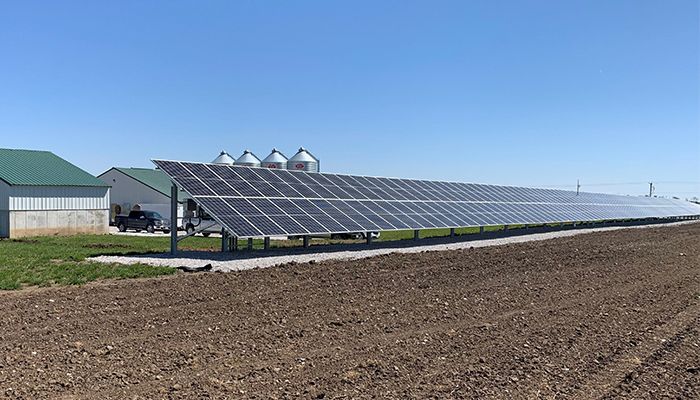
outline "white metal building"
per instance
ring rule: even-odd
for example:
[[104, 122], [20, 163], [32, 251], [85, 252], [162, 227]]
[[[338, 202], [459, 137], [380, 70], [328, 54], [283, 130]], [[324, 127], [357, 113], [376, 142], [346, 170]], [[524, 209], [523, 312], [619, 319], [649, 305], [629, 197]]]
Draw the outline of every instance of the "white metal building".
[[[144, 168], [130, 168], [114, 167], [97, 176], [98, 178], [111, 187], [111, 211], [110, 220], [114, 220], [114, 215], [125, 214], [137, 206], [140, 208], [158, 212], [166, 218], [170, 218], [170, 196], [172, 183], [169, 177], [160, 170]], [[178, 218], [183, 218], [184, 204], [188, 197], [185, 192], [179, 190], [178, 203]]]
[[85, 171], [50, 152], [42, 151], [7, 149], [0, 149], [0, 237], [9, 237], [13, 238], [29, 236], [86, 233], [108, 233], [108, 227], [110, 190], [108, 186]]

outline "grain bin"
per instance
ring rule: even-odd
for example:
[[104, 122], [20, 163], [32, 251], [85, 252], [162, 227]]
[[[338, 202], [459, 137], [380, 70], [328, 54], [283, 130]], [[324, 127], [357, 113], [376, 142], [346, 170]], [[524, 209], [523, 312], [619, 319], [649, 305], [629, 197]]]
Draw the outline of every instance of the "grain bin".
[[311, 172], [319, 172], [320, 166], [320, 160], [313, 156], [312, 154], [302, 147], [295, 155], [288, 160], [287, 165], [287, 169], [292, 170]]
[[241, 156], [236, 160], [234, 164], [237, 165], [253, 167], [260, 167], [261, 163], [260, 159], [256, 156], [249, 150], [245, 150]]
[[271, 153], [263, 160], [261, 166], [265, 168], [278, 169], [286, 169], [288, 160], [286, 156], [279, 151], [277, 149], [273, 148]]
[[219, 156], [215, 158], [212, 162], [214, 164], [219, 164], [230, 165], [234, 164], [236, 160], [232, 157], [224, 150], [222, 150]]

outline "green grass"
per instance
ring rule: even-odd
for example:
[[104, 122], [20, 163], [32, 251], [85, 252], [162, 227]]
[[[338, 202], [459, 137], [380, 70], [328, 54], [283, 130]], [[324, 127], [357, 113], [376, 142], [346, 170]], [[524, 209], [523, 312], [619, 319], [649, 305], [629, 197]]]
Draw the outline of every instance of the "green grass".
[[[413, 239], [415, 233], [411, 230], [403, 230], [401, 231], [392, 231], [382, 232], [378, 241], [383, 241], [406, 240]], [[420, 231], [420, 238], [428, 238], [449, 236], [450, 232], [450, 229], [444, 229], [424, 229]], [[455, 229], [455, 235], [466, 235], [479, 233], [479, 227], [470, 227], [468, 228], [459, 228]], [[483, 231], [488, 232], [502, 231], [505, 227], [501, 225], [495, 226], [485, 226]], [[509, 230], [520, 229], [524, 228], [526, 225], [509, 225]]]
[[[77, 285], [101, 279], [116, 279], [150, 277], [172, 274], [177, 270], [167, 267], [154, 267], [143, 264], [129, 265], [100, 263], [86, 260], [87, 258], [100, 255], [119, 255], [161, 253], [169, 251], [170, 247], [169, 235], [139, 236], [115, 235], [77, 235], [75, 236], [57, 236], [14, 239], [0, 239], [0, 290], [12, 290], [30, 286]], [[221, 246], [220, 237], [205, 238], [197, 236], [188, 238], [179, 243], [178, 248], [184, 250], [220, 251]], [[301, 246], [301, 241], [285, 241], [272, 241], [272, 247]], [[326, 244], [348, 242], [343, 240], [314, 239], [314, 244]], [[263, 240], [255, 239], [254, 244], [256, 249], [263, 248]], [[238, 245], [242, 250], [247, 246], [247, 240], [241, 240]]]
[[[169, 251], [169, 241], [166, 236], [156, 237], [118, 236], [114, 235], [81, 235], [77, 236], [60, 236], [17, 239], [0, 239], [0, 290], [8, 290], [31, 286], [70, 285], [81, 284], [99, 279], [115, 279], [149, 277], [172, 274], [176, 270], [166, 267], [154, 267], [140, 264], [128, 266], [119, 264], [108, 264], [86, 261], [88, 257], [100, 255], [113, 255], [138, 254]], [[214, 239], [198, 238], [191, 238], [182, 244], [182, 249], [212, 250], [218, 248], [218, 241]]]
[[[404, 240], [412, 240], [414, 237], [414, 230], [401, 230], [399, 231], [382, 231], [380, 237], [374, 242], [384, 242]], [[354, 243], [364, 243], [364, 240], [347, 240], [320, 238], [316, 237], [311, 239], [311, 245], [345, 244]], [[450, 235], [450, 228], [441, 229], [424, 229], [420, 230], [420, 238], [426, 238], [445, 237]], [[302, 240], [290, 240], [278, 241], [272, 240], [270, 244], [272, 248], [302, 247]], [[456, 235], [462, 235], [475, 234], [479, 233], [479, 227], [471, 227], [467, 228], [458, 228], [454, 231]], [[485, 226], [483, 231], [487, 232], [502, 231], [505, 227], [501, 225], [499, 226]], [[253, 239], [253, 250], [263, 249], [263, 239]], [[247, 250], [247, 239], [240, 239], [238, 245], [239, 250]], [[525, 228], [526, 225], [509, 225], [510, 230]], [[221, 246], [217, 242], [217, 249]], [[551, 224], [554, 226], [559, 224]], [[529, 226], [534, 228], [534, 225]]]
[[[414, 230], [403, 230], [399, 231], [382, 231], [380, 237], [374, 241], [378, 242], [383, 242], [403, 240], [409, 240], [414, 238]], [[316, 237], [311, 239], [311, 245], [345, 244], [354, 243], [364, 243], [364, 240], [357, 240], [347, 239], [349, 240], [321, 238]], [[420, 232], [420, 238], [444, 237], [450, 235], [450, 229], [423, 229]], [[290, 240], [278, 241], [272, 240], [270, 244], [271, 248], [278, 248], [301, 247], [303, 242], [300, 240]], [[459, 228], [455, 230], [456, 235], [474, 234], [479, 232], [479, 228]], [[263, 249], [263, 239], [253, 239], [253, 249]], [[238, 249], [245, 250], [247, 247], [247, 239], [240, 239], [238, 245]], [[498, 231], [503, 229], [503, 226], [487, 226], [484, 231]], [[511, 226], [511, 230], [517, 228], [517, 226]]]

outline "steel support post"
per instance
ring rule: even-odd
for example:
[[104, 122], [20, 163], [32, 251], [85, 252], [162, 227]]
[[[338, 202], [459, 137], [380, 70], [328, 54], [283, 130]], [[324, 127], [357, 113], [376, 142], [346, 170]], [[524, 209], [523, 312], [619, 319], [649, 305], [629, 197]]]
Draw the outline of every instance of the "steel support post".
[[450, 228], [450, 237], [455, 237], [455, 228]]
[[414, 230], [414, 240], [419, 240], [420, 238], [420, 230]]
[[270, 249], [270, 237], [264, 237], [263, 246], [265, 251]]
[[310, 244], [310, 237], [308, 235], [304, 235], [303, 238], [303, 246], [304, 248], [308, 248]]
[[484, 226], [480, 226], [479, 229], [479, 234], [482, 234], [483, 236], [484, 232]]
[[249, 250], [253, 250], [253, 238], [248, 238], [247, 243], [247, 249]]
[[371, 232], [365, 232], [366, 240], [367, 245], [371, 245], [373, 241], [373, 236]]
[[178, 202], [178, 189], [176, 185], [172, 184], [171, 187], [171, 206], [170, 219], [171, 217], [170, 226], [170, 241], [171, 247], [170, 251], [171, 255], [177, 254], [177, 224]]

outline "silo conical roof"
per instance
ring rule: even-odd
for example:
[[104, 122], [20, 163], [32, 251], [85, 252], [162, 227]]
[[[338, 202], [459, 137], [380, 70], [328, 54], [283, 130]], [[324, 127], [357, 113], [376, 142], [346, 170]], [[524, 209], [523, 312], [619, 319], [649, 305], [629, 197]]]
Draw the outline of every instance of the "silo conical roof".
[[287, 169], [292, 170], [311, 172], [319, 172], [319, 160], [314, 156], [307, 150], [305, 148], [301, 147], [297, 153], [287, 161]]
[[273, 164], [277, 167], [285, 168], [288, 158], [282, 153], [275, 148], [273, 148], [271, 153], [262, 161], [262, 166], [268, 167], [268, 164]]
[[320, 161], [307, 150], [305, 148], [301, 147], [295, 155], [289, 159], [289, 161], [304, 162], [317, 162]]
[[212, 162], [212, 163], [217, 164], [221, 164], [230, 165], [234, 164], [236, 160], [232, 157], [224, 150], [222, 150], [219, 156], [216, 157]]
[[241, 165], [248, 166], [259, 167], [261, 163], [260, 159], [256, 156], [249, 150], [245, 150], [243, 153], [235, 162], [236, 165]]

